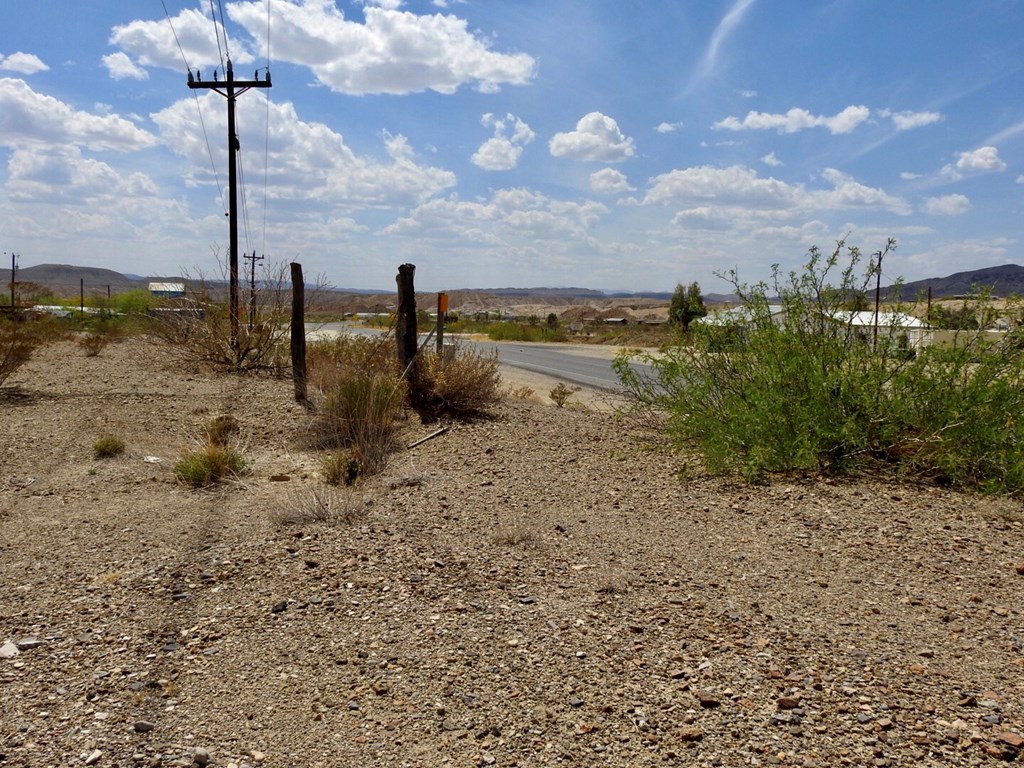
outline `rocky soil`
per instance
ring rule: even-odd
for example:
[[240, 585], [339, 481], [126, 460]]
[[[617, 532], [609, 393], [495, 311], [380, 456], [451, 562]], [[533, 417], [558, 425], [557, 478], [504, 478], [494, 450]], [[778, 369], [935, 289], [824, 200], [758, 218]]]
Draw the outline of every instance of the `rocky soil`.
[[[293, 403], [287, 380], [183, 374], [169, 365], [163, 348], [131, 340], [89, 359], [72, 343], [54, 345], [15, 374], [0, 393], [0, 766], [655, 766], [980, 766], [1024, 759], [1024, 517], [1019, 503], [865, 478], [843, 482], [790, 478], [759, 487], [679, 474], [681, 462], [607, 412], [509, 400], [488, 419], [465, 424], [395, 456], [387, 473], [348, 493], [323, 487], [314, 455], [301, 446], [310, 413]], [[176, 482], [171, 466], [213, 416], [235, 414], [250, 474], [212, 490], [194, 491]], [[106, 432], [122, 437], [129, 450], [116, 459], [93, 459], [92, 444]], [[434, 430], [410, 421], [408, 443]]]

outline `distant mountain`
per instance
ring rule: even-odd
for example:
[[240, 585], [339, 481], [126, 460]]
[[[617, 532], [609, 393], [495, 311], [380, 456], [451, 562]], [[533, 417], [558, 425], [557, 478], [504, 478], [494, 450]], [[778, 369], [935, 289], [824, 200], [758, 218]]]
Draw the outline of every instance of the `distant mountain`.
[[[1000, 265], [997, 266], [955, 273], [946, 277], [932, 278], [905, 283], [901, 286], [900, 297], [905, 300], [912, 300], [927, 293], [930, 287], [933, 300], [970, 294], [981, 289], [990, 289], [994, 296], [1005, 297], [1013, 295], [1024, 295], [1024, 267], [1017, 265]], [[882, 296], [889, 297], [894, 295], [895, 286], [889, 286], [882, 289]]]

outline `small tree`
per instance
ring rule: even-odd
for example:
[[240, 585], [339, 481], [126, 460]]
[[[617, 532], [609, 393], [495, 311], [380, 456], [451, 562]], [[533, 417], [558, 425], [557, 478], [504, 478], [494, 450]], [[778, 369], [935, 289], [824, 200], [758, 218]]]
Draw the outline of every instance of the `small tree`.
[[704, 303], [699, 284], [695, 281], [685, 288], [681, 283], [677, 285], [672, 297], [670, 308], [669, 317], [672, 322], [679, 325], [684, 332], [688, 331], [690, 325], [693, 320], [707, 315], [707, 310]]

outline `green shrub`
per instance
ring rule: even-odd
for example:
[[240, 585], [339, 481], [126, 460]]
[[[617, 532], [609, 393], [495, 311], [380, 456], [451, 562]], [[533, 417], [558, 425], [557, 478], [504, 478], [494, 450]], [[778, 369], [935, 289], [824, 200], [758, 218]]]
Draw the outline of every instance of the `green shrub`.
[[[875, 259], [858, 275], [859, 252], [840, 243], [828, 258], [813, 248], [803, 271], [783, 276], [775, 269], [771, 283], [748, 287], [729, 277], [743, 305], [730, 324], [693, 323], [689, 337], [657, 355], [623, 353], [613, 364], [638, 411], [664, 413], [669, 433], [678, 447], [694, 449], [711, 472], [741, 474], [752, 480], [771, 472], [844, 472], [877, 461], [889, 462], [906, 475], [1013, 493], [1024, 491], [1024, 387], [1024, 339], [1020, 330], [1010, 332], [995, 348], [981, 330], [961, 333], [952, 347], [925, 346], [913, 351], [899, 327], [863, 332], [844, 308], [850, 296], [865, 294], [878, 270]], [[628, 365], [633, 358], [651, 365], [651, 375], [642, 375]], [[782, 311], [774, 312], [768, 298], [778, 302]], [[846, 264], [836, 275], [844, 249]], [[890, 241], [883, 256], [896, 246]]]
[[173, 469], [175, 475], [183, 482], [195, 488], [207, 487], [224, 479], [240, 475], [245, 471], [245, 463], [240, 453], [232, 447], [208, 443], [195, 450], [184, 452], [181, 459], [176, 463]]
[[324, 480], [328, 485], [337, 486], [341, 485], [348, 486], [354, 485], [359, 477], [362, 469], [358, 449], [348, 450], [334, 450], [326, 452], [320, 456], [320, 465]]
[[98, 459], [107, 458], [112, 458], [123, 454], [126, 448], [125, 442], [119, 437], [112, 435], [106, 435], [101, 437], [94, 443], [93, 450], [94, 457]]

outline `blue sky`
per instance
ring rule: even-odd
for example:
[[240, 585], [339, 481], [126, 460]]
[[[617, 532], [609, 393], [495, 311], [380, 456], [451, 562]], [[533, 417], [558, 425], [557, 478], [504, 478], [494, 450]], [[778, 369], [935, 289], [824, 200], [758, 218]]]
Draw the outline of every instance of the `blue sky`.
[[338, 287], [391, 289], [398, 264], [417, 264], [417, 288], [564, 286], [669, 292], [677, 282], [699, 281], [707, 293], [728, 288], [714, 273], [735, 268], [745, 283], [765, 278], [772, 264], [795, 269], [813, 244], [829, 251], [840, 237], [870, 253], [895, 236], [900, 246], [885, 264], [885, 280], [910, 280], [1024, 260], [1024, 3], [1020, 0], [651, 0], [641, 4], [588, 0], [269, 0], [141, 0], [132, 3], [35, 0], [6, 10], [0, 37], [0, 251], [20, 253], [20, 264], [69, 263], [143, 274], [215, 273], [228, 245], [226, 99], [213, 92], [187, 89], [187, 67], [209, 80], [222, 64], [217, 42], [231, 54], [236, 77], [250, 79], [269, 64], [274, 88], [247, 92], [237, 99], [245, 216], [240, 247], [278, 261], [294, 261]]

